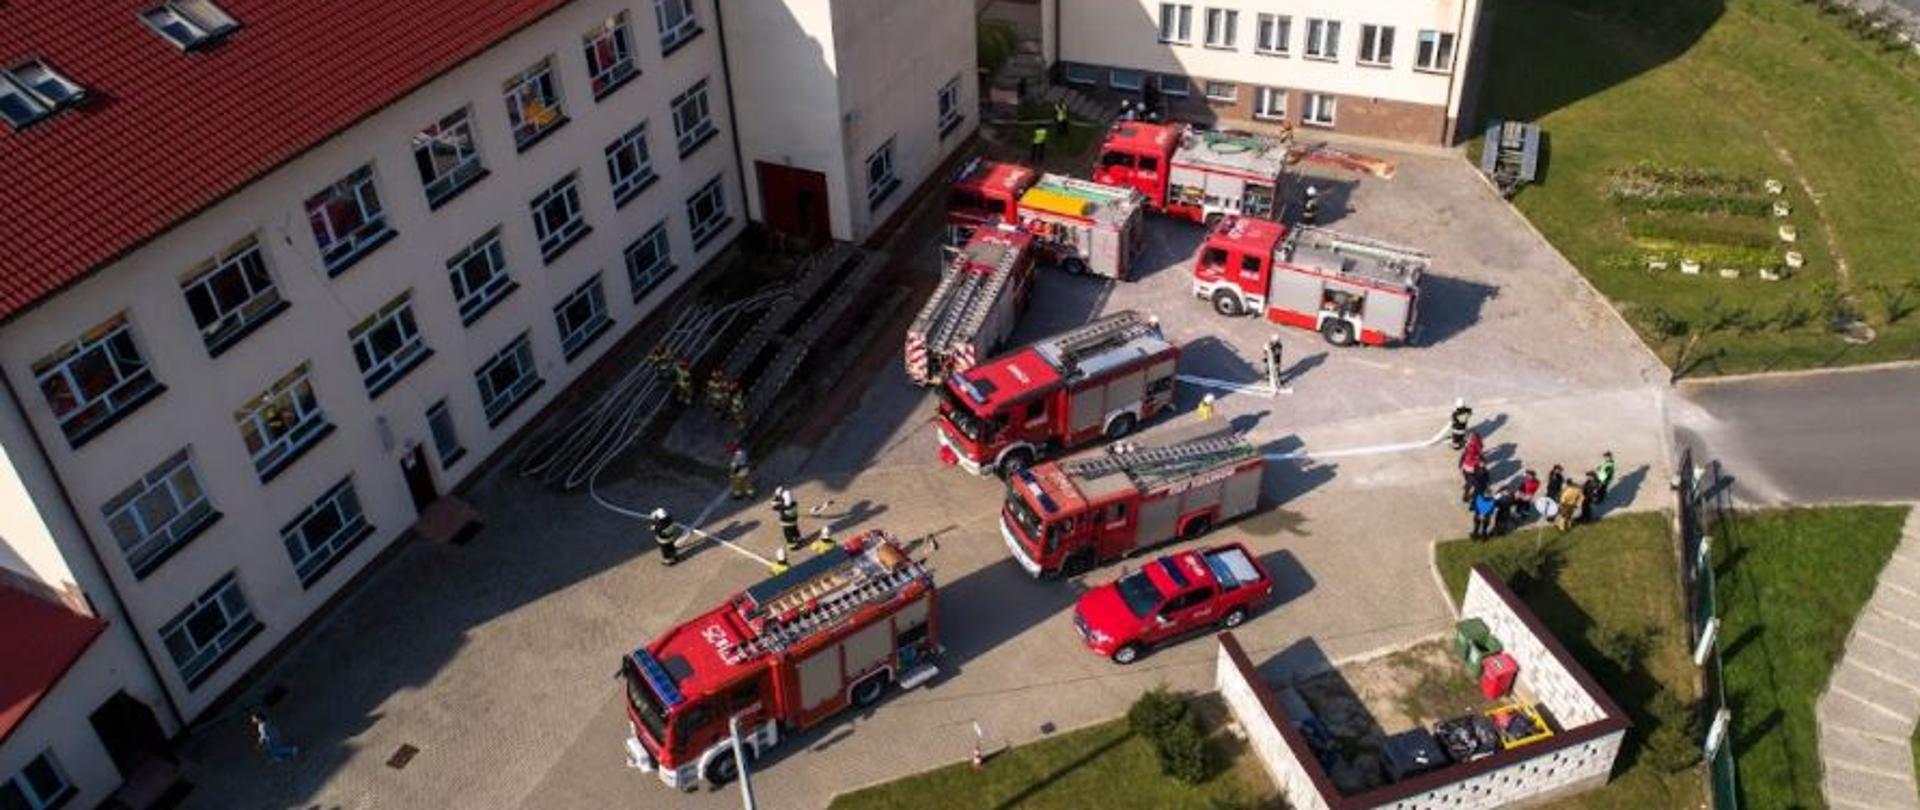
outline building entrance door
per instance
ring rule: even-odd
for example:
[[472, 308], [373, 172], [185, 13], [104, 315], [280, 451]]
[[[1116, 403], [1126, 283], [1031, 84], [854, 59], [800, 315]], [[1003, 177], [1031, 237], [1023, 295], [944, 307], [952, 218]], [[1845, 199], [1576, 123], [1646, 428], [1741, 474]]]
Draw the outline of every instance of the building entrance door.
[[89, 716], [91, 725], [124, 779], [131, 779], [144, 761], [157, 758], [170, 762], [174, 759], [167, 738], [151, 708], [143, 702], [119, 690]]
[[830, 215], [828, 210], [827, 181], [823, 173], [758, 160], [756, 167], [760, 188], [764, 221], [769, 229], [784, 236], [813, 245], [822, 244], [831, 238]]
[[438, 499], [439, 495], [426, 457], [424, 444], [417, 444], [402, 459], [401, 465], [411, 498], [417, 513], [422, 513], [428, 505]]

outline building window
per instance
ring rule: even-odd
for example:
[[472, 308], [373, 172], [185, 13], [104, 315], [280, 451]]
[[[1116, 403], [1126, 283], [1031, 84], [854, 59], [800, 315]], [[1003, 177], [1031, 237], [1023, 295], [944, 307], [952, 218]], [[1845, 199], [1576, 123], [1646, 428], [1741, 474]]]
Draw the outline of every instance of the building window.
[[334, 485], [280, 530], [281, 537], [302, 587], [310, 586], [323, 575], [374, 530], [366, 520], [350, 477]]
[[1301, 119], [1304, 123], [1322, 126], [1331, 127], [1335, 125], [1336, 115], [1336, 98], [1333, 94], [1309, 93], [1305, 95], [1304, 109]]
[[663, 56], [670, 54], [703, 31], [693, 6], [693, 0], [655, 0], [655, 10], [660, 36], [661, 49]]
[[1338, 59], [1339, 34], [1341, 25], [1339, 21], [1309, 18], [1307, 22], [1306, 42], [1304, 55], [1308, 58], [1328, 60]]
[[1255, 88], [1253, 114], [1256, 119], [1280, 120], [1285, 118], [1287, 109], [1287, 93], [1285, 89], [1261, 86]]
[[43, 61], [36, 60], [24, 63], [10, 70], [0, 71], [0, 116], [4, 116], [17, 131], [85, 98], [85, 90]]
[[1205, 46], [1214, 48], [1231, 49], [1236, 48], [1238, 11], [1228, 9], [1208, 8], [1205, 12]]
[[589, 231], [581, 205], [577, 185], [577, 173], [571, 173], [533, 199], [530, 206], [541, 253], [544, 261], [551, 262], [562, 254]]
[[720, 175], [717, 175], [687, 200], [686, 206], [694, 249], [699, 251], [731, 222], [727, 209]]
[[305, 204], [311, 226], [325, 265], [330, 274], [336, 275], [349, 267], [362, 256], [383, 244], [394, 235], [389, 227], [372, 178], [371, 164], [357, 169], [341, 180], [309, 198]]
[[638, 73], [632, 52], [627, 13], [622, 11], [610, 17], [583, 36], [583, 43], [590, 79], [591, 90], [596, 101], [622, 85]]
[[1121, 69], [1110, 69], [1108, 83], [1111, 88], [1121, 90], [1135, 92], [1139, 91], [1143, 86], [1144, 76], [1140, 71]]
[[1067, 83], [1086, 85], [1096, 85], [1099, 80], [1097, 70], [1090, 66], [1077, 63], [1067, 63], [1065, 70], [1065, 75]]
[[895, 139], [890, 138], [867, 157], [866, 162], [867, 194], [870, 210], [876, 209], [902, 185], [894, 169], [894, 155]]
[[116, 315], [35, 363], [32, 368], [37, 383], [68, 441], [75, 449], [163, 390], [139, 349], [124, 315]]
[[1159, 41], [1178, 44], [1191, 44], [1192, 5], [1187, 4], [1161, 3], [1159, 9]]
[[1273, 55], [1285, 55], [1289, 53], [1291, 36], [1292, 16], [1262, 13], [1257, 16], [1257, 36], [1255, 50], [1259, 53]]
[[308, 377], [310, 367], [303, 363], [235, 411], [235, 420], [262, 483], [270, 480], [333, 430], [319, 405]]
[[55, 759], [50, 749], [31, 759], [20, 772], [0, 782], [0, 808], [7, 810], [51, 810], [65, 803], [78, 792]]
[[1185, 97], [1190, 95], [1190, 82], [1186, 77], [1166, 74], [1156, 74], [1155, 81], [1158, 89], [1163, 95], [1178, 97]]
[[261, 626], [254, 617], [233, 573], [228, 573], [161, 628], [160, 635], [183, 680], [190, 689], [199, 685], [258, 632]]
[[438, 208], [487, 174], [479, 157], [467, 108], [462, 108], [420, 131], [411, 140], [417, 168], [430, 208]]
[[671, 100], [679, 154], [683, 159], [717, 133], [711, 118], [706, 89], [706, 80], [702, 79], [687, 90]]
[[937, 95], [938, 124], [940, 135], [943, 138], [959, 127], [964, 118], [961, 106], [962, 101], [960, 77], [956, 75], [941, 87]]
[[633, 300], [636, 304], [674, 273], [675, 268], [672, 262], [669, 248], [666, 224], [663, 220], [625, 249], [624, 253], [626, 266], [629, 277]]
[[1237, 85], [1229, 82], [1211, 81], [1206, 81], [1204, 90], [1208, 100], [1223, 102], [1232, 102], [1237, 100]]
[[1451, 69], [1455, 44], [1455, 34], [1431, 30], [1421, 30], [1418, 36], [1415, 67], [1418, 69], [1444, 72]]
[[509, 275], [500, 240], [499, 228], [494, 228], [447, 260], [447, 267], [463, 325], [470, 325], [500, 300], [517, 288]]
[[475, 372], [475, 378], [489, 427], [495, 427], [505, 419], [543, 383], [534, 364], [529, 334], [523, 332]]
[[554, 312], [564, 358], [570, 361], [612, 326], [612, 322], [608, 316], [601, 276], [596, 274], [555, 306]]
[[198, 480], [187, 449], [182, 449], [108, 501], [102, 508], [107, 524], [136, 579], [143, 578], [219, 518]]
[[557, 77], [554, 73], [552, 57], [547, 57], [504, 83], [504, 95], [509, 120], [517, 148], [523, 151], [560, 126], [567, 122]]
[[442, 469], [448, 469], [462, 457], [466, 452], [459, 439], [454, 420], [446, 399], [441, 399], [426, 410], [426, 417], [433, 443]]
[[210, 353], [216, 356], [287, 307], [266, 269], [264, 254], [255, 237], [249, 236], [220, 254], [204, 262], [187, 276], [182, 285], [183, 293], [192, 316]]
[[190, 50], [211, 44], [239, 27], [238, 22], [209, 0], [177, 0], [143, 12], [141, 17], [151, 28], [181, 50]]
[[657, 180], [658, 176], [652, 165], [646, 138], [648, 126], [643, 122], [605, 148], [605, 157], [614, 200], [617, 207], [622, 206], [638, 195]]
[[412, 311], [409, 293], [404, 293], [352, 328], [349, 335], [354, 355], [370, 397], [376, 397], [396, 383], [431, 354], [421, 336]]
[[1390, 26], [1363, 24], [1361, 28], [1359, 50], [1357, 57], [1358, 63], [1371, 66], [1390, 66], [1392, 57], [1395, 29]]

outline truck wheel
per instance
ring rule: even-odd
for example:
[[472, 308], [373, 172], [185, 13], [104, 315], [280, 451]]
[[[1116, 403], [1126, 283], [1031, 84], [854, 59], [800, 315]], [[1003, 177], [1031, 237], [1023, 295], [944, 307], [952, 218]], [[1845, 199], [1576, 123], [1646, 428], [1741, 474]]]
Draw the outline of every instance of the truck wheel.
[[[703, 775], [704, 779], [712, 786], [719, 787], [729, 784], [738, 777], [738, 765], [731, 753], [714, 758], [710, 761]], [[747, 746], [747, 751], [751, 752], [751, 746]]]
[[1085, 261], [1077, 257], [1070, 257], [1063, 260], [1060, 265], [1063, 270], [1068, 274], [1077, 276], [1087, 274], [1089, 269]]
[[1320, 331], [1326, 341], [1332, 345], [1345, 347], [1353, 344], [1355, 340], [1354, 329], [1348, 321], [1330, 318], [1322, 323]]
[[1181, 540], [1192, 540], [1206, 534], [1211, 528], [1211, 519], [1206, 517], [1199, 517], [1186, 524], [1180, 535]]
[[890, 676], [884, 670], [878, 674], [869, 677], [855, 685], [851, 691], [851, 701], [854, 706], [861, 708], [870, 707], [879, 701], [890, 682]]
[[1236, 627], [1243, 623], [1246, 617], [1246, 612], [1244, 608], [1236, 607], [1223, 617], [1220, 625], [1224, 628], [1230, 629]]
[[1006, 453], [998, 467], [998, 473], [1001, 478], [1011, 478], [1020, 471], [1029, 467], [1033, 461], [1031, 451], [1020, 449]]
[[1140, 645], [1136, 643], [1130, 643], [1115, 650], [1110, 657], [1113, 662], [1125, 666], [1138, 660], [1142, 652]]
[[1221, 289], [1216, 291], [1212, 297], [1213, 307], [1218, 314], [1228, 317], [1240, 317], [1243, 313], [1243, 304], [1239, 296], [1233, 291], [1226, 289]]
[[1108, 424], [1105, 431], [1105, 438], [1109, 441], [1118, 440], [1132, 433], [1136, 425], [1136, 418], [1130, 413], [1122, 413], [1111, 420]]

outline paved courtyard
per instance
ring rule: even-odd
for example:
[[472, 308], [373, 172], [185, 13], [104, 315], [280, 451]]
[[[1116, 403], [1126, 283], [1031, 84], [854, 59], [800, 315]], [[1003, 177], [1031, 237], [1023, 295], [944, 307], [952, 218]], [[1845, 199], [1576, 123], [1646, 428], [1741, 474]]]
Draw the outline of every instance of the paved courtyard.
[[[195, 740], [192, 808], [576, 808], [737, 806], [734, 791], [678, 796], [622, 761], [626, 723], [616, 671], [622, 654], [765, 574], [756, 562], [714, 547], [669, 571], [656, 566], [643, 528], [576, 495], [557, 494], [501, 472], [469, 494], [489, 524], [468, 546], [408, 546], [261, 685], [286, 689], [275, 716], [305, 752], [291, 764], [269, 765], [249, 753], [242, 723], [229, 717]], [[1456, 396], [1475, 403], [1498, 477], [1558, 462], [1577, 472], [1611, 448], [1622, 463], [1614, 508], [1659, 508], [1667, 480], [1663, 409], [1664, 372], [1567, 265], [1457, 159], [1405, 155], [1395, 180], [1327, 178], [1329, 225], [1424, 248], [1435, 256], [1419, 345], [1389, 349], [1333, 349], [1308, 332], [1285, 331], [1292, 394], [1223, 396], [1221, 412], [1277, 451], [1338, 452], [1427, 439], [1441, 427]], [[1084, 651], [1064, 613], [1085, 583], [1032, 581], [1006, 558], [994, 525], [1001, 487], [937, 463], [931, 396], [904, 383], [894, 362], [875, 376], [854, 408], [820, 441], [783, 450], [762, 467], [796, 485], [803, 507], [834, 499], [827, 513], [841, 533], [872, 526], [940, 540], [930, 559], [940, 581], [946, 673], [925, 689], [894, 695], [870, 712], [842, 716], [785, 743], [753, 777], [762, 808], [817, 808], [843, 790], [964, 759], [978, 720], [994, 745], [1015, 744], [1115, 716], [1145, 687], [1207, 688], [1214, 652], [1204, 640], [1165, 648], [1124, 669]], [[1246, 540], [1281, 580], [1278, 606], [1251, 619], [1240, 636], [1271, 674], [1397, 646], [1446, 630], [1452, 616], [1429, 564], [1432, 542], [1466, 533], [1451, 452], [1430, 447], [1270, 465], [1261, 511], [1210, 538]], [[1119, 286], [1046, 272], [1022, 337], [1037, 337], [1101, 312], [1134, 307], [1159, 314], [1171, 336], [1189, 345], [1182, 372], [1253, 381], [1252, 357], [1273, 328], [1252, 319], [1224, 320], [1189, 294], [1185, 266], [1201, 235], [1197, 228], [1154, 220], [1142, 278]], [[676, 470], [602, 487], [616, 503], [696, 515], [715, 498], [720, 482]], [[771, 550], [776, 536], [765, 503], [720, 502], [705, 527]], [[388, 763], [404, 745], [418, 750], [401, 768]], [[1117, 567], [1088, 575], [1095, 583], [1117, 575]], [[1183, 410], [1201, 393], [1183, 386]]]

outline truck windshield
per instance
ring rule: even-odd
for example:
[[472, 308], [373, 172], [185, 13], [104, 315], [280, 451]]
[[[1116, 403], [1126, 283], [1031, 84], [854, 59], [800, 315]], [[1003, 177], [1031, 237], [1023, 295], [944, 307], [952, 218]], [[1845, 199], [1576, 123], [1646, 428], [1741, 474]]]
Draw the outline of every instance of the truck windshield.
[[1040, 536], [1040, 522], [1030, 507], [1017, 491], [1009, 490], [1007, 497], [1007, 511], [1030, 542]]
[[966, 402], [950, 388], [943, 387], [939, 389], [942, 400], [941, 412], [962, 435], [973, 442], [984, 443], [990, 441], [1001, 425], [998, 419], [984, 418], [977, 415], [971, 410], [970, 404]]
[[628, 698], [646, 733], [655, 744], [665, 745], [665, 713], [653, 692], [635, 669], [632, 661], [628, 660], [622, 667], [627, 687]]
[[1151, 615], [1161, 602], [1162, 595], [1156, 585], [1142, 572], [1122, 578], [1115, 585], [1120, 596], [1129, 609], [1137, 618], [1144, 619]]

